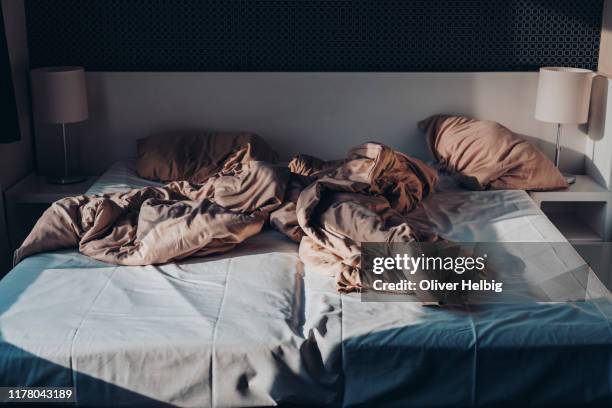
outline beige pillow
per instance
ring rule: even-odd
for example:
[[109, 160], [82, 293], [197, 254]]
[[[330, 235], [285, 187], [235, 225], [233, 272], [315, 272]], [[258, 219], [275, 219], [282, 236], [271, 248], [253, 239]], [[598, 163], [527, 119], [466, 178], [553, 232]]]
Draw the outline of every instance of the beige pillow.
[[478, 120], [462, 116], [434, 115], [420, 122], [418, 127], [425, 131], [429, 148], [442, 169], [450, 173], [457, 173], [462, 184], [468, 188], [476, 190], [492, 189], [553, 190], [569, 187], [561, 173], [547, 157], [533, 145], [505, 127], [495, 122]]
[[274, 162], [277, 158], [276, 154], [263, 139], [256, 135], [248, 133], [229, 133], [194, 131], [185, 131], [151, 136], [137, 141], [138, 160], [137, 165], [137, 172], [139, 176], [147, 179], [165, 181], [187, 180], [196, 183], [202, 183], [222, 169], [224, 165], [239, 160], [249, 160]]

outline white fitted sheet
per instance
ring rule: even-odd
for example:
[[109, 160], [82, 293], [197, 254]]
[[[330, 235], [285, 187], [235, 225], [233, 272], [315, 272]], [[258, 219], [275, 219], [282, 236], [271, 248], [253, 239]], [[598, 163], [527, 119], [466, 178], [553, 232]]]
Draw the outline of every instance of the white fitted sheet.
[[[580, 403], [611, 394], [612, 338], [609, 303], [572, 303], [501, 306], [464, 313], [422, 307], [414, 303], [361, 303], [359, 295], [339, 295], [334, 289], [333, 279], [304, 270], [297, 256], [297, 246], [276, 232], [265, 231], [229, 254], [158, 266], [136, 267], [115, 266], [92, 260], [72, 250], [41, 254], [25, 259], [0, 282], [0, 373], [5, 385], [76, 386], [79, 405], [165, 403], [182, 406], [267, 406], [282, 402], [308, 403], [317, 406], [332, 403], [349, 406], [385, 403], [389, 405], [473, 405], [498, 402], [501, 397], [533, 395], [546, 403], [560, 398]], [[427, 201], [415, 218], [428, 218], [445, 237], [458, 241], [535, 242], [560, 242], [563, 237], [523, 191], [461, 192], [446, 188]], [[117, 163], [89, 191], [97, 194], [156, 184], [136, 177], [133, 163]], [[580, 262], [578, 255], [549, 252], [531, 254], [528, 268], [537, 279], [542, 264]], [[597, 297], [605, 293], [595, 276], [584, 282]], [[572, 381], [576, 373], [558, 369], [561, 360], [585, 376], [583, 382]], [[510, 391], [503, 390], [492, 378], [502, 381]]]
[[[340, 327], [342, 340], [343, 406], [517, 406], [529, 401], [535, 405], [554, 406], [562, 403], [574, 406], [600, 406], [612, 403], [612, 305], [609, 292], [591, 270], [577, 278], [566, 272], [582, 264], [583, 260], [524, 191], [463, 191], [445, 182], [439, 190], [409, 216], [433, 226], [445, 238], [458, 242], [498, 242], [519, 264], [508, 262], [503, 272], [509, 281], [518, 285], [522, 297], [526, 288], [535, 290], [534, 297], [502, 304], [474, 305], [464, 310], [422, 307], [419, 303], [399, 302], [362, 302], [359, 294], [338, 294], [314, 272], [305, 269], [306, 299], [313, 304], [326, 304], [330, 308], [329, 321]], [[581, 297], [589, 301], [565, 302], [539, 302], [540, 295], [555, 299]], [[328, 336], [319, 345], [333, 338]]]

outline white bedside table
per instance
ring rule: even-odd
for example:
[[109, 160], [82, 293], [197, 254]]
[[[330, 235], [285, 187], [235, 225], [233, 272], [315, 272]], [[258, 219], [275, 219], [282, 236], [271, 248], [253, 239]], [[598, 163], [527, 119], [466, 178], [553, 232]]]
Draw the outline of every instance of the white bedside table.
[[531, 197], [590, 266], [608, 289], [612, 290], [612, 254], [610, 241], [612, 240], [612, 192], [594, 181], [591, 177], [584, 175], [578, 175], [575, 183], [565, 190], [545, 192], [530, 192]]
[[85, 193], [91, 186], [98, 177], [88, 177], [84, 182], [66, 185], [50, 184], [44, 176], [39, 176], [35, 174], [30, 174], [11, 188], [5, 192], [5, 200], [9, 237], [12, 251], [18, 248], [29, 233], [37, 220], [44, 211], [54, 202], [65, 197], [81, 195]]
[[612, 192], [594, 181], [589, 175], [576, 175], [576, 182], [567, 189], [563, 190], [543, 192], [529, 192], [533, 200], [551, 220], [564, 236], [572, 243], [584, 243], [610, 241], [612, 237]]

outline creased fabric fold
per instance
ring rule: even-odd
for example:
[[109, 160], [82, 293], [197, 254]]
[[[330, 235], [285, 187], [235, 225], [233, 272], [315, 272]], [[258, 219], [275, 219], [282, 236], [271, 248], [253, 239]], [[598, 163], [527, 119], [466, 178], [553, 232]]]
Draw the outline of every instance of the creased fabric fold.
[[99, 196], [80, 196], [67, 198], [57, 201], [44, 213], [22, 245], [14, 254], [14, 264], [35, 253], [67, 248], [78, 247], [80, 252], [95, 259], [119, 265], [144, 265], [164, 263], [193, 256], [202, 256], [229, 251], [246, 239], [260, 232], [267, 220], [269, 212], [279, 207], [282, 203], [288, 177], [287, 169], [266, 162], [243, 160], [226, 163], [220, 171], [202, 184], [180, 181], [172, 182], [162, 187], [149, 187]]
[[[306, 155], [297, 155], [286, 168], [266, 161], [255, 160], [249, 142], [238, 146], [229, 154], [223, 149], [223, 160], [215, 160], [215, 172], [198, 183], [191, 181], [174, 181], [162, 187], [149, 187], [99, 196], [81, 196], [62, 199], [52, 205], [39, 220], [23, 244], [15, 253], [15, 264], [34, 253], [77, 247], [81, 253], [98, 260], [121, 265], [144, 265], [165, 263], [193, 256], [204, 256], [229, 251], [246, 239], [260, 232], [268, 220], [272, 226], [300, 244], [299, 254], [305, 264], [335, 277], [338, 291], [360, 290], [360, 250], [362, 242], [392, 242], [437, 241], [439, 237], [410, 221], [406, 215], [433, 191], [438, 179], [436, 171], [424, 163], [378, 143], [366, 143], [351, 149], [344, 160], [325, 161]], [[276, 157], [271, 153], [260, 153], [265, 156]]]
[[[307, 185], [301, 190], [295, 203], [295, 219], [284, 213], [285, 224], [276, 227], [290, 236], [301, 235], [299, 253], [303, 262], [312, 268], [335, 277], [338, 290], [348, 292], [360, 289], [360, 247], [362, 242], [396, 242], [435, 241], [439, 239], [435, 234], [414, 227], [404, 216], [416, 207], [419, 202], [433, 191], [438, 179], [436, 171], [421, 161], [407, 156], [379, 143], [365, 143], [350, 150], [346, 160], [326, 162], [303, 155], [296, 156], [289, 166], [293, 180], [308, 180]], [[295, 232], [296, 225], [300, 227], [300, 233]]]

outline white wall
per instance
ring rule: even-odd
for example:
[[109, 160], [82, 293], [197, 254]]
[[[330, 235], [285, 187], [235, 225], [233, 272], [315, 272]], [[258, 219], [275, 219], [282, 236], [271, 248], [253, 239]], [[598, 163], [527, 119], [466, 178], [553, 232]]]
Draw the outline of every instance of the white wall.
[[612, 102], [608, 103], [608, 97], [612, 95], [612, 41], [612, 0], [605, 0], [602, 18], [602, 28], [599, 54], [598, 75], [594, 78], [591, 97], [591, 105], [589, 121], [589, 139], [586, 152], [586, 168], [588, 173], [605, 186], [612, 189]]
[[605, 0], [604, 5], [602, 19], [602, 25], [600, 47], [599, 52], [598, 71], [603, 74], [612, 75], [612, 0]]
[[[80, 151], [81, 162], [85, 172], [94, 174], [102, 172], [114, 161], [135, 156], [135, 140], [148, 134], [178, 129], [248, 130], [261, 134], [286, 159], [296, 152], [304, 152], [327, 158], [342, 157], [351, 146], [370, 140], [381, 141], [393, 147], [420, 157], [426, 156], [424, 141], [416, 126], [418, 121], [434, 113], [460, 113], [497, 121], [516, 131], [539, 139], [541, 147], [552, 157], [556, 126], [537, 122], [533, 116], [538, 73], [142, 73], [90, 72], [87, 76], [90, 104], [90, 120], [81, 124], [71, 125], [68, 129]], [[583, 129], [567, 126], [564, 137], [563, 167], [569, 171], [583, 173], [587, 137]], [[41, 166], [48, 171], [61, 162], [61, 145], [56, 128], [43, 127], [37, 137]]]
[[597, 75], [593, 81], [589, 122], [589, 135], [585, 157], [586, 163], [586, 170], [591, 176], [603, 185], [612, 188], [612, 102], [608, 102], [608, 97], [612, 95], [612, 80], [604, 75]]

